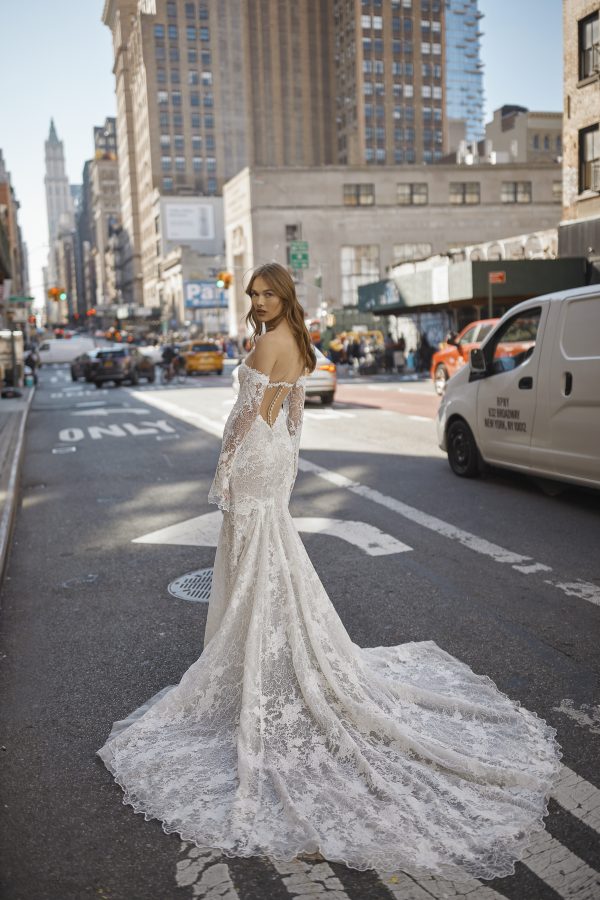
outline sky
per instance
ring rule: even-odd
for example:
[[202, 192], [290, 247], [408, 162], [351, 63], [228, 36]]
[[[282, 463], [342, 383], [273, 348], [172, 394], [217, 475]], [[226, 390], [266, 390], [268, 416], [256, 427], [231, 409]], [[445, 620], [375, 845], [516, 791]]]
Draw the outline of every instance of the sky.
[[[47, 223], [44, 184], [44, 142], [48, 136], [50, 117], [54, 117], [58, 134], [65, 144], [67, 171], [71, 183], [80, 183], [84, 161], [93, 155], [93, 126], [102, 124], [107, 116], [115, 115], [115, 104], [112, 48], [110, 32], [101, 22], [102, 0], [31, 0], [25, 3], [4, 3], [2, 14], [3, 41], [0, 56], [0, 145], [21, 207], [19, 217], [29, 252], [31, 290], [39, 302], [43, 301], [42, 269], [47, 257]], [[562, 107], [562, 69], [561, 0], [479, 0], [479, 7], [485, 16], [481, 21], [487, 120], [491, 119], [493, 110], [506, 103], [523, 105], [531, 109], [560, 111]]]

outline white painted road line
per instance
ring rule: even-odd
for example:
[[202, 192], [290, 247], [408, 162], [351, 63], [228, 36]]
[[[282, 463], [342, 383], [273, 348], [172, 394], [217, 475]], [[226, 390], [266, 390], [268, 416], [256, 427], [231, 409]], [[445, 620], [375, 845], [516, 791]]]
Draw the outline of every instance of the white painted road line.
[[178, 888], [193, 887], [193, 892], [192, 896], [201, 900], [239, 900], [239, 896], [232, 882], [228, 866], [223, 860], [223, 856], [219, 851], [211, 849], [201, 849], [193, 844], [182, 842], [180, 852], [187, 854], [177, 862], [175, 879]]
[[[526, 575], [552, 571], [551, 567], [536, 561], [530, 557], [507, 549], [477, 536], [358, 482], [354, 481], [339, 473], [325, 468], [300, 457], [299, 470], [308, 472], [386, 508], [421, 526], [450, 539], [455, 540], [472, 551], [488, 557], [499, 563], [509, 563], [516, 570]], [[163, 398], [145, 397], [144, 401], [214, 435], [222, 437], [223, 425], [219, 422], [197, 413], [182, 409], [174, 403]], [[600, 605], [600, 587], [587, 582], [564, 582], [556, 580], [547, 580], [546, 582], [566, 594]], [[136, 392], [132, 391], [132, 396], [142, 398]]]
[[549, 834], [546, 830], [537, 834], [532, 843], [527, 849], [521, 862], [562, 897], [571, 900], [596, 900], [600, 895], [600, 872], [593, 869]]
[[560, 776], [552, 791], [552, 797], [566, 810], [588, 826], [600, 834], [600, 790], [582, 778], [575, 772], [564, 766]]
[[499, 894], [479, 881], [473, 878], [466, 881], [456, 882], [434, 876], [414, 876], [402, 871], [391, 875], [387, 873], [378, 873], [381, 880], [392, 896], [398, 900], [431, 900], [435, 898], [442, 900], [459, 900], [459, 898], [468, 898], [468, 900], [506, 900], [505, 895]]

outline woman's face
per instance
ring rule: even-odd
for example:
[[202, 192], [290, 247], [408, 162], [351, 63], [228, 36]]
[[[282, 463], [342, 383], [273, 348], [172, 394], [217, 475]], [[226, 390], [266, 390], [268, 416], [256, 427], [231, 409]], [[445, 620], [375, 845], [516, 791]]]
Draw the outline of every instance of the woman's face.
[[283, 302], [281, 298], [276, 295], [265, 279], [259, 276], [253, 282], [251, 294], [251, 302], [255, 313], [259, 321], [267, 324], [281, 313], [283, 309]]

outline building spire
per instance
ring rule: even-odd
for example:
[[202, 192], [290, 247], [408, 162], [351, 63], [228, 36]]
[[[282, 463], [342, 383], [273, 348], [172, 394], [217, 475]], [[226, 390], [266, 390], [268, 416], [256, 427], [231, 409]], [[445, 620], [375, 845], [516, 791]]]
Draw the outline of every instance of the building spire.
[[49, 142], [59, 143], [59, 141], [54, 122], [54, 118], [51, 118], [50, 126], [49, 139], [48, 137]]

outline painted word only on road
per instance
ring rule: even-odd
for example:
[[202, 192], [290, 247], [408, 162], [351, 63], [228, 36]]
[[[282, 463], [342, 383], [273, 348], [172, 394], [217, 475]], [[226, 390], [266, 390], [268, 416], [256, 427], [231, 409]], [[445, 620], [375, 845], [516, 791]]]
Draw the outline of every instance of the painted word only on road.
[[108, 437], [147, 436], [161, 434], [174, 434], [176, 430], [164, 420], [156, 421], [139, 421], [135, 423], [124, 423], [105, 425], [89, 425], [85, 429], [76, 427], [62, 429], [59, 433], [59, 441], [64, 442], [77, 442], [83, 440], [86, 436], [86, 432], [92, 440], [98, 440]]

